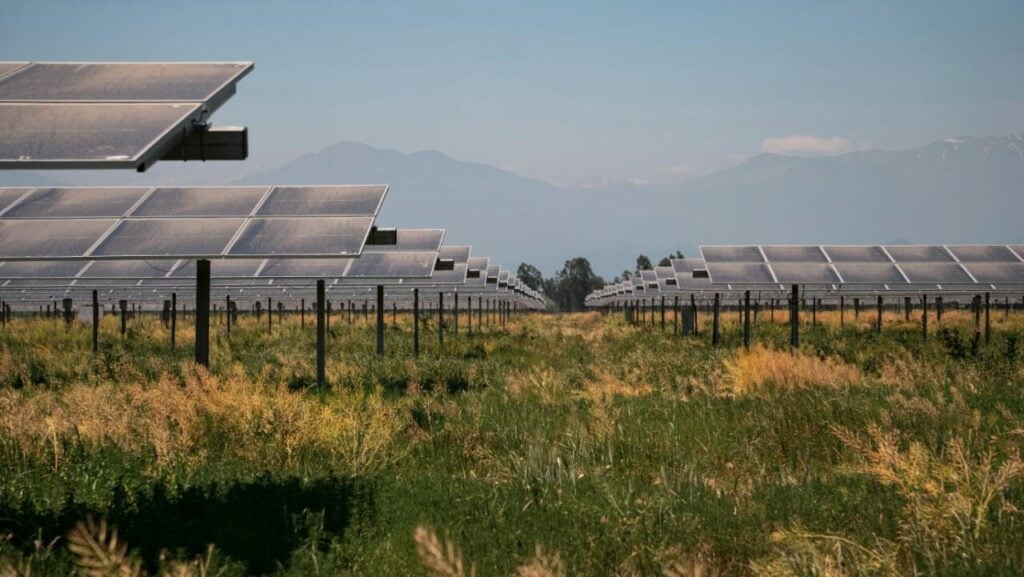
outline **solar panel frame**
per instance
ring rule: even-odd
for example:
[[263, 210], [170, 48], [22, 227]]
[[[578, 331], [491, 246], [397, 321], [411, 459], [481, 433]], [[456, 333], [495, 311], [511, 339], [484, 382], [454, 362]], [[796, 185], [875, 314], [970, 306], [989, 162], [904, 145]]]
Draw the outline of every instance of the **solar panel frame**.
[[343, 277], [347, 279], [363, 279], [382, 278], [386, 279], [407, 278], [431, 278], [437, 258], [437, 253], [428, 251], [422, 252], [364, 252], [358, 259], [354, 259]]

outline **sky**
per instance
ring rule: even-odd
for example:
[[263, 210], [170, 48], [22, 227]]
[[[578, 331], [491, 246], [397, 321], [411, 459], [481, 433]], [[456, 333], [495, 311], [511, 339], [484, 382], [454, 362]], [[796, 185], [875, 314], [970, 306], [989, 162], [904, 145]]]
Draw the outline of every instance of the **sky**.
[[1024, 2], [941, 2], [583, 2], [221, 2], [199, 1], [65, 2], [0, 0], [0, 60], [252, 60], [257, 67], [239, 86], [239, 93], [212, 118], [216, 124], [249, 126], [252, 165], [270, 167], [344, 139], [404, 152], [434, 149], [458, 159], [486, 163], [567, 186], [626, 181], [640, 183], [685, 178], [734, 164], [756, 153], [831, 154], [866, 148], [905, 149], [957, 135], [991, 136], [1024, 133]]

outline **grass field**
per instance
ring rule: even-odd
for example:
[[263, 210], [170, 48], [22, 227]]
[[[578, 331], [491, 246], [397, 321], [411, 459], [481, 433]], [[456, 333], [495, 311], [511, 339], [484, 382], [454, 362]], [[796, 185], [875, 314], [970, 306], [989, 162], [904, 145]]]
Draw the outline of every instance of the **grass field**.
[[[328, 391], [313, 389], [314, 331], [289, 317], [268, 335], [265, 324], [244, 317], [229, 338], [214, 324], [209, 374], [192, 365], [190, 324], [181, 322], [177, 352], [168, 351], [168, 332], [153, 317], [134, 320], [122, 340], [116, 318], [104, 319], [99, 357], [91, 357], [88, 326], [18, 318], [0, 334], [0, 575], [68, 575], [77, 564], [99, 574], [245, 575], [673, 575], [1015, 575], [1024, 571], [1024, 358], [1020, 351], [1024, 315], [993, 313], [991, 341], [975, 338], [970, 314], [948, 312], [924, 341], [918, 323], [887, 312], [883, 335], [872, 330], [873, 309], [839, 327], [837, 312], [820, 313], [818, 326], [804, 325], [801, 352], [790, 353], [784, 312], [771, 324], [763, 311], [755, 328], [757, 345], [746, 353], [735, 314], [725, 316], [721, 348], [710, 348], [706, 323], [701, 337], [683, 337], [626, 325], [620, 315], [581, 314], [524, 316], [474, 336], [447, 334], [441, 356], [432, 319], [423, 327], [424, 354], [413, 360], [409, 318], [387, 329], [388, 358], [376, 361], [372, 326], [333, 321], [328, 346]], [[117, 528], [117, 544], [98, 526], [101, 518]]]

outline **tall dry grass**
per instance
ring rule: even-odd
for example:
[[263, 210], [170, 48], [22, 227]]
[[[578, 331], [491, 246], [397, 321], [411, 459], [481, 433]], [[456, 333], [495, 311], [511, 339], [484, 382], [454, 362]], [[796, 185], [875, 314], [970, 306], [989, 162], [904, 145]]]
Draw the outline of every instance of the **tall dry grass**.
[[154, 473], [170, 465], [195, 465], [212, 455], [255, 465], [292, 470], [300, 453], [311, 453], [331, 462], [337, 471], [354, 474], [376, 471], [401, 457], [408, 449], [400, 438], [409, 421], [403, 402], [385, 401], [380, 391], [341, 390], [324, 400], [279, 385], [272, 386], [250, 380], [239, 366], [222, 378], [198, 369], [187, 371], [183, 383], [165, 375], [153, 385], [126, 383], [74, 384], [60, 391], [0, 389], [0, 443], [26, 462], [46, 463], [56, 471], [64, 465], [66, 454], [80, 445], [90, 450], [110, 445], [131, 454], [151, 455]]
[[835, 388], [860, 385], [865, 378], [858, 368], [832, 358], [823, 359], [800, 351], [779, 351], [756, 345], [748, 351], [740, 351], [732, 358], [725, 360], [720, 370], [712, 376], [712, 385], [716, 392], [732, 395], [763, 395], [815, 387]]

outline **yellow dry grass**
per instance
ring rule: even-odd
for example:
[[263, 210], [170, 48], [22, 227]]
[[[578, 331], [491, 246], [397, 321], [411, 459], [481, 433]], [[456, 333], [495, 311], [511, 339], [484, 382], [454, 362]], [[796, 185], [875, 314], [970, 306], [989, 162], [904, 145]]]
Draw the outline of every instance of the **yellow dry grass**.
[[79, 444], [89, 447], [113, 445], [130, 453], [152, 455], [156, 470], [172, 463], [195, 464], [206, 458], [209, 450], [215, 446], [218, 453], [243, 462], [289, 469], [300, 451], [314, 451], [333, 462], [339, 471], [358, 473], [381, 468], [405, 453], [399, 437], [407, 423], [401, 403], [385, 402], [380, 392], [340, 391], [323, 403], [302, 393], [289, 391], [285, 386], [259, 384], [247, 378], [239, 367], [222, 379], [200, 370], [187, 371], [183, 384], [165, 376], [153, 385], [123, 384], [75, 384], [60, 392], [0, 389], [0, 438], [24, 458], [49, 462], [55, 470], [62, 466], [67, 450]]
[[865, 379], [857, 367], [832, 359], [823, 359], [801, 352], [783, 352], [756, 345], [748, 351], [741, 351], [733, 358], [725, 361], [722, 368], [712, 376], [712, 384], [717, 392], [733, 395], [761, 395], [814, 387], [840, 387], [858, 385]]

